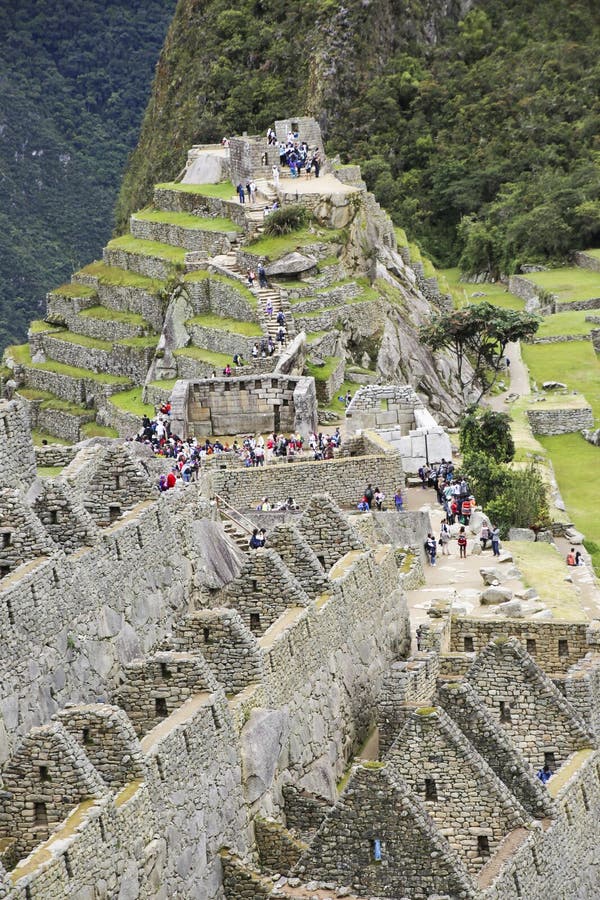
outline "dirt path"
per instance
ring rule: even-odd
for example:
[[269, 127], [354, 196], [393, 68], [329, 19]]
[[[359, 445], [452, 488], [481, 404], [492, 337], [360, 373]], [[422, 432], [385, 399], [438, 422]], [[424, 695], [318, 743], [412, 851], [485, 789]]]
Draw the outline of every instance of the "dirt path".
[[509, 372], [510, 380], [510, 386], [508, 390], [489, 399], [490, 406], [497, 411], [505, 411], [511, 406], [506, 401], [507, 396], [511, 394], [517, 394], [521, 396], [531, 395], [529, 372], [522, 358], [520, 342], [508, 344], [506, 351], [506, 355], [510, 362]]

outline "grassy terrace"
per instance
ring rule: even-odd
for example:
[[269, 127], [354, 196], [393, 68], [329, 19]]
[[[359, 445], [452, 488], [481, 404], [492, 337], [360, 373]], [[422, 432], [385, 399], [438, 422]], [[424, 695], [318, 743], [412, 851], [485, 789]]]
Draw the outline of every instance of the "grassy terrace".
[[[34, 447], [42, 446], [45, 440], [48, 444], [58, 444], [64, 446], [70, 446], [71, 442], [65, 439], [57, 437], [46, 432], [34, 429], [31, 433]], [[23, 391], [19, 391], [19, 393], [23, 393]]]
[[[164, 281], [150, 278], [134, 272], [114, 266], [109, 266], [102, 262], [96, 261], [81, 269], [78, 274], [88, 275], [97, 278], [101, 284], [119, 287], [137, 288], [145, 290], [151, 294], [155, 294], [164, 287]], [[115, 312], [115, 316], [120, 314]]]
[[563, 335], [589, 334], [591, 330], [600, 328], [599, 324], [585, 321], [586, 316], [590, 316], [594, 312], [587, 310], [575, 310], [573, 311], [561, 312], [543, 318], [535, 337], [547, 337]]
[[174, 355], [187, 357], [196, 360], [207, 363], [213, 366], [217, 369], [219, 368], [223, 369], [228, 363], [232, 366], [232, 359], [231, 355], [216, 352], [192, 346], [188, 346], [174, 351]]
[[543, 345], [522, 345], [522, 352], [524, 360], [529, 368], [531, 377], [540, 385], [544, 381], [557, 379], [565, 383], [570, 390], [577, 390], [584, 394], [593, 411], [596, 418], [600, 418], [600, 364], [590, 341], [581, 340], [567, 343]]
[[81, 298], [90, 297], [95, 294], [95, 289], [91, 286], [70, 282], [72, 283], [66, 283], [50, 291], [50, 294], [54, 294], [70, 298]]
[[577, 267], [565, 267], [542, 272], [533, 273], [522, 276], [544, 290], [555, 295], [560, 302], [571, 302], [581, 300], [586, 300], [600, 297], [600, 273]]
[[19, 390], [19, 394], [28, 400], [33, 401], [40, 401], [40, 408], [44, 410], [50, 409], [55, 410], [59, 410], [73, 415], [90, 416], [90, 410], [85, 407], [63, 400], [50, 392], [31, 388], [23, 388]]
[[94, 319], [106, 321], [111, 321], [149, 329], [151, 327], [141, 315], [130, 312], [123, 312], [115, 310], [99, 305], [80, 311], [79, 316]]
[[307, 227], [286, 235], [278, 236], [264, 235], [247, 245], [248, 251], [253, 254], [266, 257], [273, 260], [287, 253], [311, 244], [328, 242], [341, 241], [342, 231], [337, 229], [324, 229], [312, 230]]
[[121, 392], [112, 396], [109, 401], [111, 405], [123, 412], [137, 416], [141, 418], [145, 415], [153, 417], [155, 413], [155, 408], [150, 404], [143, 403], [142, 394], [143, 388], [139, 386], [130, 390]]
[[[507, 309], [523, 310], [525, 305], [524, 301], [509, 292], [502, 283], [492, 283], [474, 284], [460, 281], [460, 272], [458, 268], [451, 268], [438, 271], [438, 275], [441, 276], [440, 287], [445, 290], [444, 280], [453, 299], [454, 306], [458, 308], [468, 303], [489, 302], [497, 306]], [[474, 297], [473, 294], [483, 294], [484, 296]]]
[[71, 366], [51, 360], [41, 363], [33, 363], [31, 359], [29, 344], [14, 345], [6, 349], [7, 356], [11, 356], [18, 364], [32, 368], [50, 372], [69, 377], [90, 380], [105, 384], [120, 385], [131, 384], [130, 379], [126, 377], [95, 373], [89, 370]]
[[205, 270], [200, 270], [195, 272], [187, 273], [184, 277], [184, 281], [190, 283], [199, 283], [205, 281], [214, 282], [218, 282], [227, 286], [242, 296], [253, 308], [257, 308], [257, 299], [256, 295], [252, 293], [246, 285], [234, 278], [215, 273], [210, 273]]
[[258, 323], [239, 320], [223, 317], [210, 313], [206, 313], [194, 317], [187, 322], [188, 325], [195, 325], [222, 330], [250, 337], [263, 337], [263, 332]]
[[541, 542], [507, 542], [506, 547], [514, 555], [516, 567], [522, 572], [524, 587], [534, 587], [538, 592], [541, 601], [549, 607], [557, 619], [571, 621], [581, 621], [583, 613], [576, 590], [573, 584], [564, 581], [565, 569], [564, 558], [555, 546]]
[[149, 382], [151, 386], [156, 388], [168, 390], [172, 390], [179, 379], [176, 378], [172, 379], [168, 379]]
[[46, 322], [42, 320], [32, 320], [29, 325], [29, 333], [34, 334], [50, 332], [56, 331], [60, 331], [60, 327]]
[[102, 350], [109, 352], [115, 347], [121, 346], [142, 349], [155, 347], [159, 336], [155, 334], [122, 339], [115, 341], [108, 341], [87, 336], [86, 335], [63, 330], [51, 335], [62, 341], [88, 348]]
[[399, 226], [395, 226], [394, 230], [397, 242], [399, 248], [408, 247], [409, 243], [405, 230]]
[[156, 189], [168, 190], [204, 196], [210, 198], [235, 201], [237, 198], [235, 188], [231, 182], [227, 181], [214, 184], [187, 184], [179, 182], [162, 183], [155, 185]]
[[201, 217], [183, 212], [162, 211], [153, 209], [148, 209], [134, 213], [133, 219], [155, 223], [173, 225], [191, 229], [215, 232], [242, 232], [241, 227], [235, 224], [231, 219], [223, 217]]
[[332, 374], [341, 361], [341, 358], [337, 357], [327, 357], [324, 361], [324, 366], [318, 366], [311, 363], [307, 363], [306, 366], [309, 374], [317, 381], [326, 381]]
[[186, 250], [185, 249], [158, 242], [139, 239], [135, 238], [130, 235], [126, 235], [112, 240], [107, 245], [107, 250], [118, 250], [129, 253], [159, 258], [178, 266], [183, 266], [185, 259]]
[[84, 438], [97, 437], [118, 438], [118, 431], [112, 427], [100, 425], [95, 422], [87, 422], [89, 423], [84, 423], [80, 430]]

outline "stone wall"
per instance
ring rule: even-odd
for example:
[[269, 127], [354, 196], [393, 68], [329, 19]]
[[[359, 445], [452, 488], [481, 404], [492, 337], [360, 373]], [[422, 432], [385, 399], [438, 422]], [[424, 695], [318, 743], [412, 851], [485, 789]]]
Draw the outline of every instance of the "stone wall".
[[502, 618], [502, 622], [485, 620], [472, 617], [452, 616], [450, 639], [450, 650], [454, 652], [481, 652], [494, 636], [505, 635], [517, 638], [522, 643], [533, 658], [546, 672], [557, 673], [565, 672], [582, 658], [590, 649], [587, 637], [587, 623], [559, 622], [546, 623]]
[[232, 183], [231, 187], [232, 201], [204, 196], [196, 191], [192, 190], [183, 190], [163, 188], [159, 185], [154, 189], [153, 206], [158, 209], [176, 212], [185, 212], [204, 217], [219, 217], [230, 218], [239, 226], [246, 228], [245, 208], [234, 199], [235, 190]]
[[258, 322], [257, 306], [255, 298], [243, 289], [241, 283], [217, 274], [213, 274], [198, 280], [192, 279], [186, 282], [187, 290], [195, 315], [212, 312], [220, 316], [245, 321]]
[[164, 280], [168, 278], [172, 272], [179, 267], [164, 258], [157, 255], [145, 254], [108, 246], [103, 249], [103, 260], [106, 265], [130, 270], [148, 278]]
[[574, 261], [577, 266], [591, 270], [596, 272], [600, 272], [600, 259], [594, 256], [588, 254], [584, 251], [579, 251], [574, 253]]
[[313, 462], [294, 462], [283, 467], [269, 466], [263, 468], [234, 470], [212, 473], [209, 480], [211, 494], [219, 494], [236, 508], [255, 508], [263, 496], [268, 496], [275, 505], [284, 501], [291, 495], [301, 507], [306, 505], [313, 493], [329, 493], [340, 506], [354, 508], [362, 496], [367, 483], [377, 486], [389, 497], [393, 495], [397, 485], [403, 483], [403, 473], [399, 455], [382, 453], [378, 456], [374, 455], [347, 459]]
[[229, 230], [220, 231], [198, 228], [184, 227], [167, 223], [159, 223], [136, 218], [134, 214], [130, 221], [130, 230], [133, 237], [140, 239], [159, 242], [183, 248], [189, 251], [205, 251], [211, 256], [229, 252], [233, 243], [237, 241], [239, 233], [234, 227]]
[[319, 378], [315, 380], [316, 394], [320, 403], [329, 403], [336, 395], [344, 380], [345, 362], [345, 358], [333, 358], [325, 362], [330, 364], [333, 363], [333, 367], [331, 373], [324, 379]]
[[596, 353], [600, 353], [600, 329], [593, 329], [590, 334], [593, 345], [594, 350]]
[[581, 406], [574, 408], [568, 406], [561, 409], [544, 409], [541, 404], [536, 408], [527, 409], [528, 420], [534, 434], [541, 435], [553, 435], [577, 432], [587, 428], [592, 428], [594, 423], [594, 416], [590, 406]]
[[14, 485], [20, 483], [24, 486], [28, 486], [36, 476], [36, 460], [31, 439], [27, 405], [19, 399], [14, 399], [10, 401], [0, 399], [0, 474], [3, 485]]
[[63, 467], [69, 464], [76, 454], [77, 449], [71, 446], [67, 446], [62, 444], [50, 443], [34, 447], [35, 459], [36, 466], [47, 467]]

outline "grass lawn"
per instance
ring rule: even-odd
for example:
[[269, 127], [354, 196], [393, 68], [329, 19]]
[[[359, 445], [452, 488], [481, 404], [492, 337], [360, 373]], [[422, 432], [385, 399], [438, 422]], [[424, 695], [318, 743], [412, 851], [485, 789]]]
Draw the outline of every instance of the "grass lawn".
[[326, 331], [318, 331], [316, 332], [311, 332], [306, 334], [307, 343], [312, 343], [317, 341], [329, 333]]
[[326, 381], [332, 374], [341, 361], [341, 357], [326, 357], [323, 366], [319, 366], [309, 363], [305, 364], [309, 374], [317, 381]]
[[122, 339], [115, 342], [115, 346], [121, 346], [140, 349], [155, 348], [159, 338], [158, 334], [154, 333], [154, 334]]
[[547, 316], [543, 318], [535, 337], [547, 337], [560, 335], [585, 334], [589, 334], [591, 330], [600, 328], [599, 324], [585, 321], [586, 316], [590, 316], [594, 312], [587, 310], [575, 310], [571, 311], [562, 312]]
[[398, 226], [394, 226], [394, 230], [397, 242], [399, 248], [404, 247], [408, 247], [409, 243], [406, 233], [404, 229]]
[[[458, 308], [468, 303], [476, 303], [485, 301], [506, 309], [523, 310], [525, 306], [524, 301], [507, 291], [506, 287], [500, 283], [489, 283], [477, 284], [460, 281], [460, 270], [456, 266], [454, 268], [439, 270], [438, 275], [442, 277], [440, 286], [443, 290], [444, 279], [452, 296], [454, 305]], [[480, 293], [485, 295], [480, 297], [472, 297], [474, 293]]]
[[532, 587], [536, 589], [542, 602], [550, 608], [556, 618], [561, 620], [580, 621], [585, 617], [574, 585], [564, 581], [565, 571], [565, 564], [563, 556], [553, 545], [541, 542], [506, 542], [502, 545], [513, 554], [515, 564], [522, 573], [525, 587]]
[[70, 446], [71, 442], [65, 439], [60, 438], [45, 432], [37, 430], [32, 430], [32, 439], [35, 447], [43, 446], [43, 441], [47, 441], [48, 444], [58, 444], [64, 446]]
[[338, 397], [344, 397], [349, 390], [352, 397], [361, 386], [351, 381], [344, 381], [335, 393], [335, 395], [325, 408], [328, 410], [338, 413], [341, 420], [343, 420], [345, 413], [345, 403], [339, 400]]
[[[97, 278], [102, 284], [120, 287], [127, 287], [143, 289], [152, 294], [156, 294], [160, 289], [164, 287], [164, 281], [147, 277], [132, 271], [115, 266], [109, 266], [100, 261], [96, 261], [79, 270], [81, 274], [92, 276]], [[116, 311], [114, 315], [120, 315]], [[86, 311], [82, 311], [82, 315]]]
[[237, 200], [236, 192], [232, 183], [228, 181], [215, 184], [187, 184], [179, 182], [161, 183], [154, 186], [158, 189], [177, 191], [185, 193], [195, 194], [207, 197], [226, 200]]
[[231, 355], [216, 352], [193, 346], [189, 346], [174, 351], [175, 356], [184, 356], [213, 365], [217, 369], [223, 369], [228, 363], [232, 366], [232, 359]]
[[30, 388], [23, 388], [19, 390], [19, 394], [29, 400], [33, 400], [40, 401], [40, 408], [44, 410], [48, 409], [59, 410], [74, 415], [89, 416], [92, 412], [85, 407], [61, 399], [55, 395], [47, 391]]
[[170, 391], [172, 390], [179, 379], [168, 379], [150, 382], [150, 385], [156, 388], [163, 389]]
[[81, 429], [84, 438], [99, 437], [118, 438], [118, 434], [117, 430], [109, 426], [104, 426], [100, 425], [95, 422], [88, 422], [83, 425]]
[[543, 289], [555, 295], [559, 301], [564, 302], [592, 299], [600, 296], [600, 273], [577, 267], [564, 267], [541, 272], [532, 273], [522, 276]]
[[100, 383], [120, 385], [130, 384], [130, 378], [123, 376], [115, 376], [96, 373], [89, 370], [71, 366], [53, 360], [49, 360], [44, 363], [32, 363], [29, 344], [9, 346], [5, 351], [6, 355], [12, 357], [16, 363], [33, 368], [69, 377], [92, 380]]
[[311, 244], [336, 241], [340, 239], [341, 231], [334, 229], [312, 231], [307, 227], [282, 236], [262, 236], [247, 245], [247, 249], [251, 253], [274, 260], [287, 253]]
[[233, 319], [219, 316], [212, 313], [205, 313], [192, 318], [185, 324], [195, 325], [222, 330], [250, 337], [263, 337], [263, 331], [258, 323]]
[[42, 320], [32, 320], [29, 325], [29, 333], [32, 334], [44, 333], [58, 331], [60, 330], [60, 326], [53, 325], [46, 322]]
[[151, 419], [155, 414], [155, 409], [153, 405], [144, 403], [142, 397], [143, 388], [139, 386], [130, 390], [118, 393], [111, 396], [109, 402], [119, 410], [135, 415], [141, 418], [147, 414]]
[[107, 250], [119, 250], [124, 252], [159, 258], [176, 265], [183, 266], [185, 260], [186, 250], [181, 248], [159, 242], [139, 239], [129, 235], [124, 236], [111, 240], [107, 245]]
[[[597, 506], [597, 490], [594, 496], [596, 480], [595, 471], [598, 461], [598, 449], [589, 443], [578, 433], [553, 436], [540, 436], [539, 440], [551, 457], [559, 488], [570, 517], [577, 528], [585, 535], [586, 539], [600, 545], [600, 523]], [[594, 555], [594, 563], [597, 571], [600, 576], [600, 548]]]
[[79, 316], [81, 317], [112, 321], [150, 329], [150, 326], [142, 316], [138, 314], [126, 311], [119, 311], [100, 305], [99, 305], [80, 311]]
[[76, 283], [66, 283], [50, 291], [51, 294], [55, 294], [66, 297], [75, 298], [92, 297], [95, 293], [95, 288], [88, 285]]
[[52, 477], [60, 475], [64, 468], [60, 466], [51, 466], [49, 467], [37, 467], [37, 473], [38, 477]]
[[188, 273], [184, 276], [184, 281], [190, 283], [197, 283], [205, 281], [216, 282], [226, 285], [245, 298], [251, 307], [257, 308], [257, 297], [246, 285], [234, 278], [215, 273], [210, 273], [205, 270], [199, 270], [194, 272]]
[[112, 350], [112, 342], [90, 337], [86, 335], [71, 332], [64, 330], [53, 336], [58, 339], [65, 342], [82, 346], [87, 348], [108, 351]]
[[600, 419], [600, 364], [590, 341], [575, 341], [566, 343], [543, 345], [522, 345], [523, 359], [529, 368], [531, 377], [541, 386], [542, 381], [557, 380], [566, 383], [569, 389], [579, 391], [584, 394], [593, 411], [595, 417]]
[[142, 221], [146, 221], [154, 223], [174, 225], [191, 229], [215, 232], [242, 232], [241, 227], [235, 224], [231, 219], [223, 217], [201, 217], [185, 212], [162, 211], [153, 209], [145, 209], [134, 214], [133, 218]]

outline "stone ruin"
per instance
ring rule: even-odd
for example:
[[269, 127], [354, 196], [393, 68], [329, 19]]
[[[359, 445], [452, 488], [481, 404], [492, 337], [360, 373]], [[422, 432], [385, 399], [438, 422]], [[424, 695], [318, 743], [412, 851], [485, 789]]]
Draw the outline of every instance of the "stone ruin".
[[[154, 490], [161, 464], [135, 445], [103, 440], [81, 446], [58, 478], [34, 479], [31, 448], [18, 403], [11, 408], [2, 463], [13, 475], [13, 487], [0, 493], [6, 571], [0, 578], [1, 677], [0, 682], [0, 898], [126, 897], [253, 898], [467, 898], [495, 900], [596, 897], [598, 862], [600, 657], [598, 630], [584, 622], [489, 621], [456, 614], [433, 619], [423, 639], [424, 650], [412, 657], [405, 593], [415, 576], [404, 551], [368, 516], [348, 516], [327, 493], [315, 493], [292, 518], [275, 526], [265, 550], [243, 551], [225, 533], [218, 509], [209, 502], [210, 478], [160, 495]], [[357, 459], [350, 456], [313, 469], [316, 484], [336, 483]], [[402, 513], [402, 529], [418, 545], [423, 525], [419, 513]], [[547, 762], [554, 773], [546, 787], [534, 775]], [[401, 474], [398, 454], [390, 463]]]
[[364, 385], [356, 391], [346, 410], [346, 423], [354, 432], [371, 431], [394, 448], [401, 455], [404, 472], [415, 475], [421, 466], [452, 459], [452, 447], [447, 431], [438, 424], [410, 385]]

